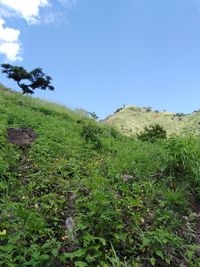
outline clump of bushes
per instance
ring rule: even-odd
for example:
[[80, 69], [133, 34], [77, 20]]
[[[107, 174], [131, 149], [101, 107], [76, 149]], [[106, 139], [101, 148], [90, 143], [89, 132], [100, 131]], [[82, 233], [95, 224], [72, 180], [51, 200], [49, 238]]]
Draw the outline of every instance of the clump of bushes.
[[90, 117], [95, 120], [97, 120], [99, 118], [97, 114], [94, 112], [88, 112], [89, 117]]
[[167, 134], [164, 128], [158, 124], [154, 125], [150, 125], [149, 127], [145, 127], [144, 131], [137, 135], [137, 138], [143, 141], [145, 141], [152, 142], [152, 143], [159, 139], [165, 139], [167, 138]]
[[125, 104], [121, 107], [117, 108], [115, 112], [113, 113], [115, 114], [121, 111], [125, 108]]
[[93, 145], [96, 150], [97, 148], [97, 150], [102, 148], [102, 143], [100, 139], [100, 135], [102, 134], [102, 129], [98, 126], [92, 122], [89, 121], [89, 122], [84, 123], [82, 127], [81, 133], [81, 137], [85, 139], [86, 142], [91, 144]]
[[178, 117], [182, 117], [186, 115], [183, 113], [176, 113], [177, 118]]
[[152, 111], [152, 107], [148, 106], [150, 107], [144, 107], [144, 110], [147, 112], [151, 112]]

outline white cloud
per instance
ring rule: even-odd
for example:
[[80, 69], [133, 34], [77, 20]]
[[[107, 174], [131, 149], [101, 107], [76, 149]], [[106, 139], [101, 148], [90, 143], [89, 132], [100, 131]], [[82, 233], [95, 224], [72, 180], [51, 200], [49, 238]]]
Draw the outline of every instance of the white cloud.
[[[4, 26], [7, 19], [18, 18], [24, 19], [28, 25], [32, 25], [41, 23], [46, 24], [53, 24], [57, 26], [59, 24], [66, 25], [65, 21], [68, 22], [66, 18], [66, 14], [65, 9], [71, 9], [76, 4], [77, 0], [0, 0], [0, 54], [6, 55], [6, 59], [11, 61], [22, 60], [20, 55], [21, 49], [20, 41], [19, 43], [20, 30]], [[60, 5], [54, 5], [57, 1]], [[41, 9], [44, 9], [44, 12], [41, 12]]]
[[[48, 5], [48, 0], [0, 0], [0, 4], [3, 8], [4, 12], [3, 10], [4, 13], [6, 9], [4, 8], [7, 8], [7, 13], [9, 9], [12, 13], [14, 11], [17, 15], [23, 18], [28, 22], [26, 23], [33, 24], [38, 23], [39, 12], [41, 7], [44, 7]], [[0, 14], [1, 16], [1, 12], [0, 10]]]
[[1, 44], [0, 45], [0, 53], [5, 55], [7, 59], [7, 60], [12, 61], [22, 60], [21, 55], [20, 57], [19, 53], [21, 49], [20, 44], [18, 43], [13, 43], [5, 42]]
[[8, 60], [12, 61], [21, 60], [20, 54], [21, 48], [19, 41], [20, 31], [17, 29], [10, 28], [8, 27], [4, 27], [5, 21], [2, 19], [0, 19], [0, 53], [5, 55]]
[[22, 60], [20, 55], [21, 49], [20, 41], [19, 43], [20, 30], [12, 28], [5, 27], [5, 18], [12, 17], [17, 17], [25, 19], [29, 25], [39, 23], [39, 16], [40, 8], [48, 5], [48, 0], [0, 0], [0, 54], [5, 55], [7, 60], [11, 61]]
[[19, 30], [6, 27], [4, 27], [5, 21], [2, 19], [0, 19], [0, 39], [7, 42], [16, 42], [18, 39], [20, 32]]

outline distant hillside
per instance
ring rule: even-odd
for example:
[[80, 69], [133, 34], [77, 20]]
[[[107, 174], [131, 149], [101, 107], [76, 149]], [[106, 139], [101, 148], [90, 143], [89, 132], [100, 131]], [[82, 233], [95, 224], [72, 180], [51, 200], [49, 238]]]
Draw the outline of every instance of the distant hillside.
[[[199, 206], [200, 188], [199, 168], [200, 164], [200, 143], [198, 137], [188, 138], [165, 139], [154, 143], [143, 142], [123, 135], [111, 127], [95, 121], [59, 105], [20, 94], [0, 86], [0, 266], [5, 267], [159, 267], [178, 267], [182, 266], [193, 267], [199, 267], [200, 243], [200, 210]], [[127, 108], [117, 114], [135, 114], [142, 118], [146, 116], [146, 121], [161, 114], [140, 111]], [[165, 117], [163, 113], [163, 122]]]
[[184, 134], [189, 133], [197, 135], [200, 134], [200, 112], [195, 112], [191, 114], [175, 113], [170, 112], [166, 112], [152, 111], [151, 108], [142, 108], [131, 106], [127, 106], [127, 107], [120, 109], [112, 115], [105, 119], [106, 124], [111, 125], [122, 132], [130, 136], [134, 136], [135, 135], [144, 129], [144, 127], [148, 126], [152, 124], [159, 124], [164, 127], [167, 132], [169, 136], [173, 134]]

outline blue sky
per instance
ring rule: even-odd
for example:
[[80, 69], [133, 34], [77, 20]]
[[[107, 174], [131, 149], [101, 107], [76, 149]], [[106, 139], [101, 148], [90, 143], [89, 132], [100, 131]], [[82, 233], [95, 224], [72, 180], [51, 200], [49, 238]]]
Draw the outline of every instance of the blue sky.
[[[188, 113], [200, 108], [200, 1], [196, 0], [73, 0], [29, 0], [33, 7], [22, 5], [25, 0], [0, 0], [0, 61], [23, 66], [29, 70], [39, 66], [47, 73], [53, 77], [53, 83], [56, 92], [36, 92], [35, 96], [40, 97], [63, 104], [72, 108], [83, 108], [89, 111], [94, 111], [102, 118], [110, 114], [123, 104], [143, 106], [152, 106], [154, 109]], [[0, 82], [17, 90], [16, 85], [1, 75]]]

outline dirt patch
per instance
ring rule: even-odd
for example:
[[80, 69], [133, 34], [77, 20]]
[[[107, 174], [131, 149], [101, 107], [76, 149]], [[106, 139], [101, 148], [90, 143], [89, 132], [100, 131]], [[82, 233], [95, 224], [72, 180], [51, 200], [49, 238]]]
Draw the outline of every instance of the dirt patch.
[[7, 136], [8, 142], [14, 144], [22, 146], [27, 145], [29, 145], [35, 142], [36, 136], [35, 132], [30, 128], [11, 128], [7, 129]]

